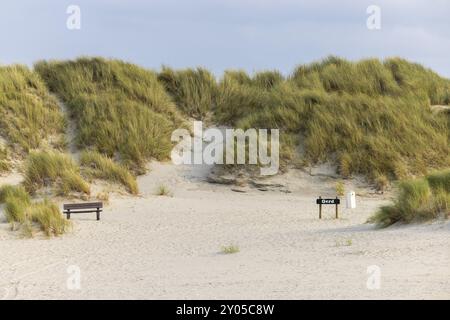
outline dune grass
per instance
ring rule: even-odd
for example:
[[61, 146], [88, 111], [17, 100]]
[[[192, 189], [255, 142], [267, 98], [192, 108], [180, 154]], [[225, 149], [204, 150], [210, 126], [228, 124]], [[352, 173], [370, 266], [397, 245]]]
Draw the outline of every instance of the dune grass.
[[70, 222], [63, 217], [57, 205], [49, 200], [45, 200], [38, 202], [32, 202], [29, 195], [22, 186], [17, 186], [5, 185], [0, 188], [0, 203], [5, 203], [5, 209], [4, 209], [7, 220], [15, 230], [17, 226], [22, 228], [24, 234], [28, 236], [33, 236], [33, 226], [35, 225], [48, 236], [57, 236], [66, 232], [70, 227]]
[[171, 196], [172, 194], [169, 188], [165, 185], [159, 185], [156, 191], [156, 195], [161, 196]]
[[51, 135], [62, 133], [65, 125], [65, 120], [54, 98], [50, 96], [45, 85], [38, 75], [38, 74], [30, 70], [25, 66], [16, 65], [0, 67], [0, 133], [10, 144], [19, 148], [19, 151], [23, 151], [27, 152], [32, 149], [37, 148]]
[[221, 251], [224, 254], [232, 254], [240, 252], [240, 250], [238, 246], [233, 244], [232, 245], [222, 246]]
[[[328, 161], [336, 165], [339, 173], [346, 178], [358, 173], [373, 181], [383, 175], [389, 180], [402, 179], [413, 174], [424, 174], [431, 168], [442, 168], [450, 165], [449, 129], [446, 117], [430, 113], [430, 104], [449, 104], [450, 81], [418, 65], [396, 58], [381, 61], [374, 59], [350, 62], [333, 56], [322, 61], [298, 67], [287, 80], [274, 76], [275, 81], [261, 81], [272, 85], [261, 86], [253, 79], [241, 71], [226, 73], [220, 82], [214, 112], [215, 120], [219, 123], [241, 128], [279, 128], [281, 135], [281, 164], [290, 162], [296, 156], [300, 156], [303, 164], [315, 164]], [[296, 150], [304, 150], [300, 155]]]
[[195, 69], [175, 70], [168, 67], [163, 67], [161, 72], [158, 75], [158, 79], [164, 86], [173, 98], [179, 108], [188, 116], [198, 119], [203, 119], [212, 108], [213, 107], [217, 91], [217, 84], [213, 75], [207, 70], [200, 68]]
[[81, 176], [79, 167], [68, 155], [52, 151], [37, 151], [35, 152], [31, 152], [26, 161], [25, 166], [25, 176], [24, 185], [27, 191], [32, 194], [42, 187], [53, 187], [57, 194], [65, 196], [73, 192], [88, 194], [90, 193], [90, 189], [89, 185]]
[[95, 151], [83, 151], [80, 158], [80, 165], [86, 168], [82, 171], [86, 174], [91, 177], [98, 178], [118, 183], [123, 184], [131, 194], [138, 194], [138, 186], [135, 178], [126, 167], [120, 165], [116, 163], [111, 159]]
[[398, 222], [407, 223], [424, 221], [437, 218], [440, 216], [448, 217], [450, 212], [450, 170], [445, 170], [432, 173], [422, 178], [410, 180], [406, 180], [399, 183], [397, 196], [392, 205], [384, 206], [368, 221], [375, 223], [382, 228]]
[[47, 84], [51, 91], [56, 93], [65, 103], [68, 107], [77, 127], [77, 142], [79, 147], [91, 147], [112, 158], [119, 157], [125, 164], [138, 172], [144, 170], [146, 161], [151, 158], [155, 158], [159, 160], [167, 159], [170, 155], [171, 145], [170, 137], [173, 130], [182, 124], [183, 118], [162, 85], [158, 82], [156, 73], [122, 61], [97, 58], [80, 58], [75, 61], [53, 62], [40, 62], [35, 65], [35, 69], [41, 76]]

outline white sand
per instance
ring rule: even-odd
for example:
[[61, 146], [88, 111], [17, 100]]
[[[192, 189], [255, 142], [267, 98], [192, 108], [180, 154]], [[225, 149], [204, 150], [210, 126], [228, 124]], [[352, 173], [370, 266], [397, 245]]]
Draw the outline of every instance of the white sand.
[[[142, 197], [115, 196], [105, 210], [100, 222], [95, 221], [94, 214], [73, 216], [74, 232], [59, 238], [47, 239], [18, 239], [18, 234], [10, 231], [6, 223], [0, 222], [0, 297], [11, 299], [69, 299], [74, 298], [101, 299], [167, 299], [305, 299], [316, 298], [337, 299], [342, 298], [373, 299], [450, 298], [450, 222], [440, 222], [376, 230], [365, 222], [378, 206], [387, 202], [386, 197], [369, 195], [358, 197], [356, 210], [341, 209], [341, 219], [333, 220], [333, 207], [325, 207], [323, 221], [318, 221], [318, 211], [315, 201], [316, 196], [332, 194], [334, 180], [320, 176], [312, 177], [298, 170], [272, 180], [285, 184], [292, 193], [241, 188], [247, 193], [232, 192], [230, 186], [212, 185], [202, 181], [208, 168], [189, 168], [153, 163], [153, 172], [139, 179]], [[367, 269], [371, 264], [381, 267], [381, 287], [377, 290], [366, 289]], [[69, 290], [66, 284], [68, 276], [67, 268], [72, 265], [79, 266], [81, 273], [81, 290]], [[173, 197], [159, 197], [152, 194], [160, 184], [165, 184], [173, 190]], [[220, 253], [221, 246], [236, 244], [241, 252], [227, 255]], [[349, 184], [360, 193], [365, 190]]]

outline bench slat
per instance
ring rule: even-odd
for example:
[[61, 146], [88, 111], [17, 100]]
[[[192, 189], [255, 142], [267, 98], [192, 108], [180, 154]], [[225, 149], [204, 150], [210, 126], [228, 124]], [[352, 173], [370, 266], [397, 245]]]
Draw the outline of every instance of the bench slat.
[[98, 208], [103, 208], [103, 203], [101, 202], [95, 202], [91, 203], [82, 203], [64, 204], [63, 206], [64, 210], [66, 210], [70, 209], [71, 210], [75, 209], [79, 209]]
[[[67, 210], [64, 210], [63, 213], [66, 214], [70, 214], [87, 213], [93, 213], [98, 211], [96, 210], [78, 210], [74, 211], [70, 210], [71, 211]], [[102, 212], [101, 208], [100, 210], [99, 208], [98, 212]]]

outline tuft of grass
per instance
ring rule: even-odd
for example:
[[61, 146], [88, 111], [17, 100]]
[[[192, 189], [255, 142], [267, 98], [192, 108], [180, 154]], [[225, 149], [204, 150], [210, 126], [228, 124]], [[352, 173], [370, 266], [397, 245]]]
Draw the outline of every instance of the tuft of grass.
[[224, 254], [232, 254], [240, 252], [240, 250], [238, 246], [233, 244], [232, 245], [222, 246], [221, 251]]
[[171, 194], [171, 192], [169, 188], [165, 185], [161, 185], [157, 188], [156, 195], [161, 196], [170, 196]]
[[16, 229], [16, 226], [20, 226], [22, 230], [22, 234], [27, 237], [32, 237], [34, 233], [33, 225], [37, 225], [47, 236], [57, 236], [66, 232], [70, 227], [70, 222], [65, 219], [61, 213], [57, 205], [49, 200], [45, 200], [40, 202], [32, 202], [29, 195], [22, 186], [17, 186], [5, 185], [0, 188], [0, 203], [5, 203], [5, 213], [7, 220], [11, 225], [13, 230]]
[[109, 201], [109, 193], [106, 191], [102, 191], [104, 192], [100, 192], [96, 195], [96, 199], [103, 201], [104, 203], [108, 203]]
[[46, 236], [58, 236], [63, 234], [68, 230], [70, 226], [70, 222], [65, 219], [61, 213], [57, 205], [49, 200], [45, 200], [41, 202], [35, 203], [28, 207], [26, 215], [31, 218], [31, 221], [37, 223]]
[[138, 186], [135, 177], [131, 174], [127, 168], [121, 165], [117, 164], [111, 159], [95, 151], [83, 151], [81, 155], [80, 160], [81, 165], [87, 168], [84, 172], [93, 177], [107, 180], [120, 183], [124, 185], [130, 193], [134, 194], [138, 194]]
[[395, 223], [400, 222], [406, 223], [423, 221], [437, 218], [442, 215], [448, 218], [450, 211], [450, 189], [446, 189], [450, 184], [450, 176], [447, 170], [433, 173], [423, 178], [403, 181], [399, 183], [397, 196], [392, 205], [385, 206], [381, 207], [377, 213], [368, 220], [374, 223], [381, 227], [386, 227]]
[[44, 79], [50, 90], [58, 95], [67, 106], [71, 117], [76, 124], [77, 132], [77, 143], [79, 147], [90, 147], [110, 157], [119, 156], [125, 164], [138, 172], [143, 170], [148, 159], [153, 158], [163, 160], [169, 158], [172, 145], [170, 140], [172, 131], [182, 125], [184, 120], [173, 101], [164, 89], [163, 85], [157, 80], [157, 74], [134, 65], [117, 60], [108, 60], [100, 58], [81, 58], [74, 61], [62, 61], [40, 62], [35, 65], [36, 72]]
[[0, 133], [10, 144], [18, 146], [19, 149], [27, 152], [32, 149], [39, 147], [49, 136], [63, 132], [65, 124], [64, 117], [59, 108], [55, 99], [49, 93], [44, 83], [36, 72], [31, 71], [28, 67], [19, 65], [0, 66]]
[[52, 151], [44, 152], [31, 152], [26, 161], [25, 168], [25, 176], [24, 185], [26, 190], [31, 193], [35, 193], [39, 189], [46, 186], [53, 186], [59, 195], [67, 195], [71, 192], [78, 192], [86, 194], [90, 194], [90, 188], [88, 183], [81, 177], [79, 168], [72, 159], [68, 155]]
[[336, 194], [339, 196], [343, 196], [345, 192], [345, 187], [343, 182], [342, 181], [338, 181], [335, 186]]
[[384, 193], [388, 187], [389, 186], [389, 182], [388, 178], [384, 175], [378, 175], [374, 180], [376, 190], [382, 193]]
[[353, 240], [351, 239], [347, 239], [343, 240], [336, 240], [336, 247], [348, 246], [352, 246], [353, 244]]

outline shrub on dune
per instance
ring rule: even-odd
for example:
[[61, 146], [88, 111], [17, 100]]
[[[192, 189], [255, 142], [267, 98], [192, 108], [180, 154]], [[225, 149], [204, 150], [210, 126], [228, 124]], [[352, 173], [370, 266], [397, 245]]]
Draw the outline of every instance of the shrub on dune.
[[130, 193], [134, 194], [138, 194], [138, 186], [135, 177], [131, 174], [127, 168], [116, 163], [111, 159], [97, 152], [93, 151], [83, 151], [80, 158], [81, 165], [87, 168], [83, 171], [88, 175], [97, 178], [108, 180], [114, 182], [120, 183], [124, 185]]

